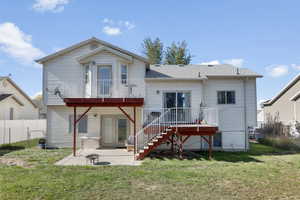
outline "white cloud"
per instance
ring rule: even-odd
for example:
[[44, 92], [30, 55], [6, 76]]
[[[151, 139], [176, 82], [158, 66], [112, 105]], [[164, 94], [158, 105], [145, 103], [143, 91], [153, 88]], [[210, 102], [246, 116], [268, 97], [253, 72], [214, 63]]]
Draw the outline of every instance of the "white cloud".
[[292, 64], [291, 63], [291, 67], [296, 70], [300, 70], [300, 65]]
[[224, 63], [232, 65], [236, 67], [240, 67], [239, 68], [243, 66], [244, 60], [245, 59], [238, 58], [234, 58], [232, 59], [228, 59], [223, 61]]
[[44, 12], [48, 11], [56, 13], [60, 12], [64, 10], [64, 6], [68, 4], [69, 2], [69, 0], [35, 0], [35, 2], [33, 6], [33, 9], [40, 12]]
[[108, 35], [114, 35], [112, 36], [116, 35], [120, 35], [122, 33], [120, 29], [121, 28], [116, 27], [106, 26], [103, 27], [103, 32]]
[[272, 65], [267, 67], [266, 66], [266, 70], [269, 76], [274, 77], [274, 78], [283, 76], [287, 74], [288, 74], [289, 68], [287, 65]]
[[45, 55], [41, 50], [37, 48], [32, 45], [32, 39], [31, 35], [26, 34], [21, 30], [14, 24], [9, 22], [5, 22], [7, 23], [0, 24], [0, 51], [1, 51], [12, 57], [17, 59], [17, 60], [23, 64], [32, 64], [34, 61], [34, 59], [41, 57]]
[[42, 96], [42, 91], [40, 91], [36, 93], [32, 96], [31, 95], [31, 99], [34, 99], [39, 96]]
[[228, 59], [220, 61], [218, 60], [214, 60], [207, 62], [203, 62], [199, 64], [206, 65], [218, 65], [223, 63], [226, 64], [230, 64], [235, 66], [236, 67], [242, 67], [244, 62], [244, 59], [238, 58], [234, 58], [232, 59]]
[[221, 63], [217, 60], [212, 60], [214, 61], [204, 62], [200, 63], [200, 65], [218, 65]]
[[103, 25], [104, 23], [105, 25], [102, 29], [103, 32], [108, 35], [114, 36], [122, 34], [125, 30], [130, 30], [134, 28], [135, 28], [135, 24], [129, 21], [122, 21], [124, 20], [115, 21], [111, 19], [107, 18], [104, 18], [102, 21]]

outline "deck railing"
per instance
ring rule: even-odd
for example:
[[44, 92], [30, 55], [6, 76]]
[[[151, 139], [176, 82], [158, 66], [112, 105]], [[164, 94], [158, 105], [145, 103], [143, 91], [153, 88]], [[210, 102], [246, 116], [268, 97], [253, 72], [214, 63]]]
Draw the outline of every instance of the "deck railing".
[[218, 126], [218, 109], [216, 108], [203, 107], [199, 109], [177, 107], [175, 108], [149, 109], [149, 108], [144, 109], [143, 118], [144, 123], [143, 124], [143, 128], [137, 133], [136, 138], [136, 145], [137, 151], [141, 150], [154, 138], [159, 135], [172, 125], [173, 126], [185, 124], [207, 124], [211, 125]]
[[145, 84], [144, 79], [95, 79], [91, 80], [77, 79], [70, 79], [66, 78], [61, 80], [48, 80], [45, 85], [46, 88], [45, 92], [48, 100], [56, 102], [63, 98], [89, 98], [87, 97], [102, 98], [108, 97], [115, 98], [124, 98], [139, 97], [143, 97], [145, 92]]

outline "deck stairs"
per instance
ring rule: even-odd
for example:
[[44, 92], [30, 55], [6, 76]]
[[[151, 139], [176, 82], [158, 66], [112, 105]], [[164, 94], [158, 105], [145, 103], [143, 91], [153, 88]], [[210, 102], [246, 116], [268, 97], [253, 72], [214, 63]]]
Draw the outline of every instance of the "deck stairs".
[[166, 128], [166, 129], [148, 141], [143, 148], [143, 149], [138, 150], [137, 154], [135, 156], [137, 160], [141, 160], [145, 158], [151, 151], [155, 149], [162, 144], [168, 141], [171, 136], [175, 133], [172, 128]]

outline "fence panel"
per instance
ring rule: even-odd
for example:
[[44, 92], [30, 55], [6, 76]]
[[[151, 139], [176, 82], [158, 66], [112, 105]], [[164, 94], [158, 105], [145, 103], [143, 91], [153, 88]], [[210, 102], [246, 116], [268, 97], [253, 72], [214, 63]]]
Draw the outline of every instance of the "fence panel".
[[45, 137], [46, 129], [46, 120], [42, 119], [44, 120], [0, 120], [0, 145], [3, 144], [7, 144], [32, 139]]

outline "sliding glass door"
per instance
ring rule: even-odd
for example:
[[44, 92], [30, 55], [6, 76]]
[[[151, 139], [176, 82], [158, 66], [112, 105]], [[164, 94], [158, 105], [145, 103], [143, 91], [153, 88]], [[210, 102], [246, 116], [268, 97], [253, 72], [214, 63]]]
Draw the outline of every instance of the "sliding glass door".
[[191, 117], [191, 108], [190, 110], [191, 102], [191, 93], [189, 92], [180, 91], [176, 91], [174, 92], [165, 92], [163, 96], [163, 105], [164, 109], [170, 109], [170, 113], [168, 116], [168, 121], [176, 121], [180, 123], [187, 123]]

